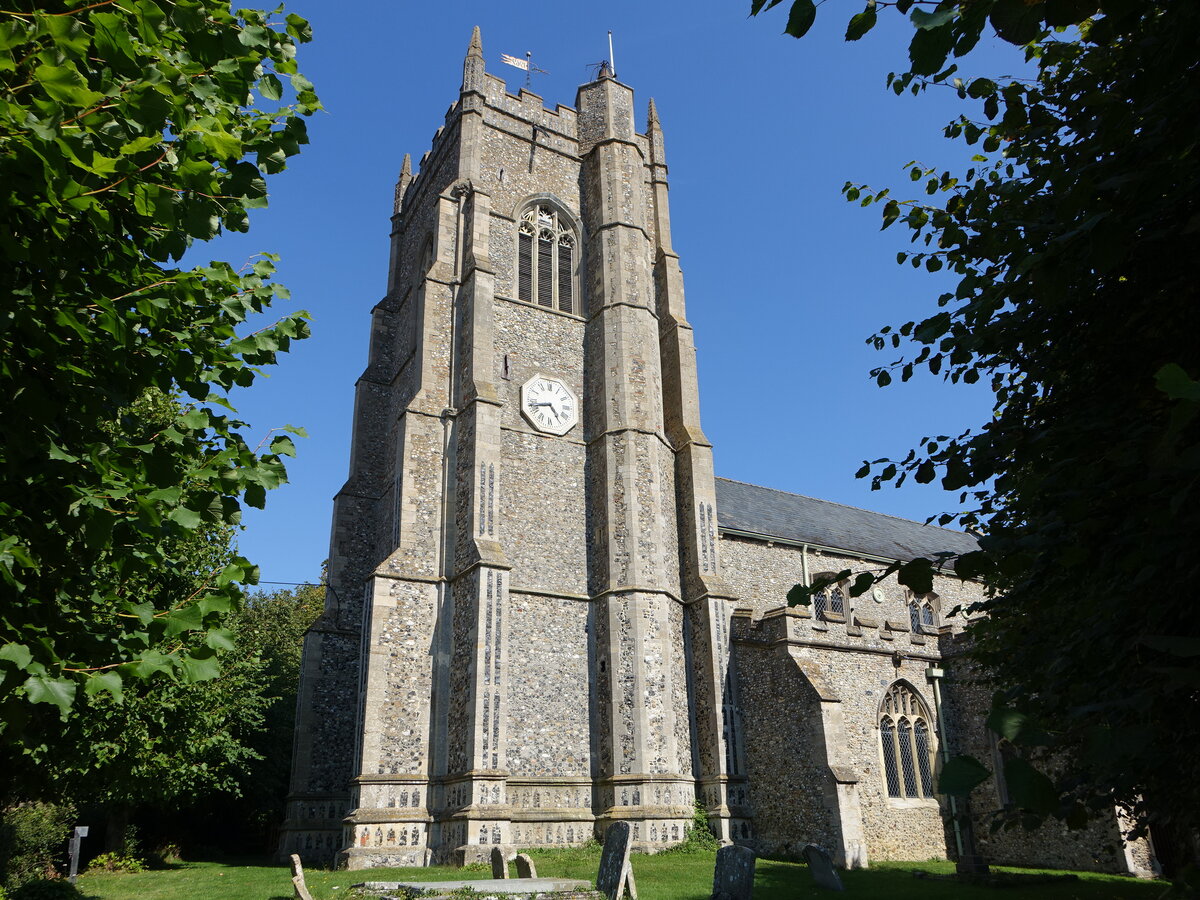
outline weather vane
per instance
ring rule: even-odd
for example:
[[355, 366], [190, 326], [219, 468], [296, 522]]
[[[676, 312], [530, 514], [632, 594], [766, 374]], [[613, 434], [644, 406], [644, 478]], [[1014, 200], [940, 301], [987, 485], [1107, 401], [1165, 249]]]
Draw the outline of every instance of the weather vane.
[[526, 71], [525, 89], [531, 88], [531, 77], [533, 72], [537, 72], [543, 74], [549, 74], [549, 72], [536, 66], [532, 62], [532, 51], [527, 51], [524, 59], [506, 54], [501, 54], [501, 62]]

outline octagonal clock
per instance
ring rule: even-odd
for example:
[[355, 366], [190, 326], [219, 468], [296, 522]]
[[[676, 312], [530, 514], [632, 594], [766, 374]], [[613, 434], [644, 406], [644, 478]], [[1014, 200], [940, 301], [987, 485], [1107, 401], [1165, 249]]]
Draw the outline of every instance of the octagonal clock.
[[555, 435], [564, 435], [572, 429], [578, 420], [578, 403], [574, 394], [566, 384], [555, 378], [539, 374], [535, 375], [522, 385], [520, 394], [521, 410], [526, 419], [536, 430]]

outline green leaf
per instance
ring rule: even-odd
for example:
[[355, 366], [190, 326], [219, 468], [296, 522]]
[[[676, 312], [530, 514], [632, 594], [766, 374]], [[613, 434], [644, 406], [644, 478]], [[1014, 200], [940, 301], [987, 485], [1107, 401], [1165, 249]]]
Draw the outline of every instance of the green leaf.
[[187, 631], [200, 630], [203, 626], [201, 610], [197, 604], [190, 604], [179, 609], [173, 610], [164, 618], [165, 624], [165, 636], [170, 637], [176, 636]]
[[985, 781], [991, 778], [991, 770], [972, 756], [951, 756], [937, 776], [937, 792], [952, 794], [956, 797], [965, 797]]
[[313, 35], [311, 27], [306, 19], [294, 13], [288, 13], [285, 19], [287, 33], [300, 42], [305, 43], [311, 41]]
[[897, 572], [897, 579], [900, 584], [910, 588], [915, 594], [925, 594], [933, 592], [933, 566], [932, 561], [926, 558], [916, 558], [901, 565]]
[[803, 37], [810, 29], [815, 21], [816, 7], [813, 0], [794, 0], [790, 9], [788, 21], [785, 29], [785, 33], [797, 38]]
[[233, 631], [223, 628], [209, 630], [205, 640], [206, 645], [214, 650], [223, 651], [234, 651], [236, 648]]
[[103, 95], [90, 89], [80, 72], [72, 65], [52, 66], [44, 64], [38, 66], [34, 72], [35, 79], [51, 98], [58, 102], [71, 107], [84, 108], [92, 106], [102, 99]]
[[1007, 42], [1018, 45], [1024, 45], [1034, 40], [1042, 30], [1042, 24], [1045, 7], [1043, 3], [1026, 4], [1023, 0], [997, 0], [991, 10], [989, 19], [999, 36]]
[[949, 6], [944, 8], [935, 9], [928, 12], [919, 8], [913, 9], [910, 16], [913, 25], [919, 29], [926, 30], [940, 27], [954, 20], [958, 12], [957, 7]]
[[0, 659], [11, 663], [19, 670], [26, 670], [32, 660], [32, 655], [29, 649], [24, 645], [11, 642], [0, 647]]
[[796, 583], [788, 592], [786, 596], [787, 606], [792, 607], [800, 605], [805, 606], [811, 605], [811, 589], [807, 586], [801, 583]]
[[1050, 779], [1023, 758], [1014, 756], [1005, 759], [1003, 768], [1006, 787], [1011, 801], [1018, 807], [1042, 816], [1051, 815], [1058, 807], [1058, 792]]
[[953, 756], [945, 762], [937, 777], [939, 793], [965, 797], [976, 787], [992, 775], [991, 770], [970, 755]]
[[277, 101], [281, 99], [283, 91], [283, 87], [278, 77], [272, 74], [266, 74], [259, 82], [259, 90], [264, 97], [269, 100]]
[[214, 679], [220, 675], [220, 666], [216, 651], [209, 647], [202, 647], [187, 655], [180, 657], [179, 662], [185, 681], [194, 683]]
[[987, 727], [997, 735], [1010, 741], [1017, 742], [1020, 735], [1028, 720], [1027, 716], [1010, 708], [999, 706], [992, 710], [986, 721]]
[[117, 703], [123, 702], [123, 682], [119, 673], [113, 669], [105, 672], [97, 673], [90, 675], [84, 685], [86, 695], [90, 697], [103, 691], [109, 693]]
[[174, 661], [172, 657], [155, 649], [150, 649], [143, 653], [130, 667], [131, 672], [141, 678], [147, 678], [160, 673], [171, 674], [174, 670]]
[[74, 701], [77, 690], [76, 684], [73, 680], [63, 677], [53, 677], [49, 675], [32, 675], [25, 681], [24, 688], [28, 699], [33, 703], [47, 703], [57, 706], [64, 716], [68, 713]]
[[195, 530], [201, 523], [202, 519], [200, 513], [186, 507], [178, 507], [171, 511], [167, 518], [177, 523], [182, 527], [188, 530]]
[[935, 28], [917, 29], [914, 33], [909, 46], [909, 56], [912, 72], [917, 75], [933, 75], [941, 71], [955, 41], [955, 33], [953, 24], [947, 24]]
[[773, 7], [778, 4], [782, 0], [752, 0], [751, 5], [751, 16], [756, 16], [759, 12]]
[[243, 155], [243, 144], [238, 138], [224, 131], [204, 131], [199, 134], [202, 143], [219, 161], [224, 162], [231, 160], [240, 159]]
[[1176, 363], [1170, 363], [1163, 366], [1156, 372], [1155, 383], [1158, 390], [1164, 393], [1172, 400], [1185, 400], [1195, 402], [1200, 402], [1200, 383], [1191, 379], [1183, 368]]
[[867, 9], [851, 17], [845, 36], [846, 41], [857, 41], [873, 28], [877, 21], [877, 14], [874, 5], [868, 5]]

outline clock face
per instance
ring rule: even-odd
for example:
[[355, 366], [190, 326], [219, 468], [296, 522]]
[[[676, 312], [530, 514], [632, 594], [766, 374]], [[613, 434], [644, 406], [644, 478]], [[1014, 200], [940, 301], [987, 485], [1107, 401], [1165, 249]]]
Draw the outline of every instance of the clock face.
[[527, 381], [521, 388], [521, 408], [523, 414], [533, 427], [542, 432], [558, 435], [565, 435], [578, 422], [578, 403], [572, 391], [561, 381], [538, 374]]

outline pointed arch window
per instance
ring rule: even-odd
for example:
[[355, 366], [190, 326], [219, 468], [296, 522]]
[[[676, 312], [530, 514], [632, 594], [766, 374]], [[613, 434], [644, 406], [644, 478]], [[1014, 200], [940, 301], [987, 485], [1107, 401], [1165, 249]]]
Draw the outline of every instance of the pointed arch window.
[[548, 204], [542, 203], [528, 206], [521, 215], [518, 227], [517, 297], [521, 300], [568, 313], [581, 313], [575, 288], [575, 273], [578, 262], [578, 242], [573, 227], [556, 208]]
[[[835, 621], [844, 621], [847, 613], [847, 585], [843, 582], [832, 582], [827, 584], [812, 595], [812, 610], [815, 617], [822, 620], [831, 619]], [[812, 579], [812, 583], [826, 582], [836, 577], [836, 573], [829, 572], [816, 574]]]
[[933, 634], [936, 628], [937, 618], [933, 603], [936, 598], [936, 594], [928, 594], [920, 597], [910, 597], [908, 605], [911, 629], [914, 634]]
[[880, 708], [879, 727], [885, 787], [889, 797], [900, 799], [930, 798], [934, 796], [934, 749], [929, 715], [926, 706], [913, 688], [905, 682], [896, 682], [888, 689]]

